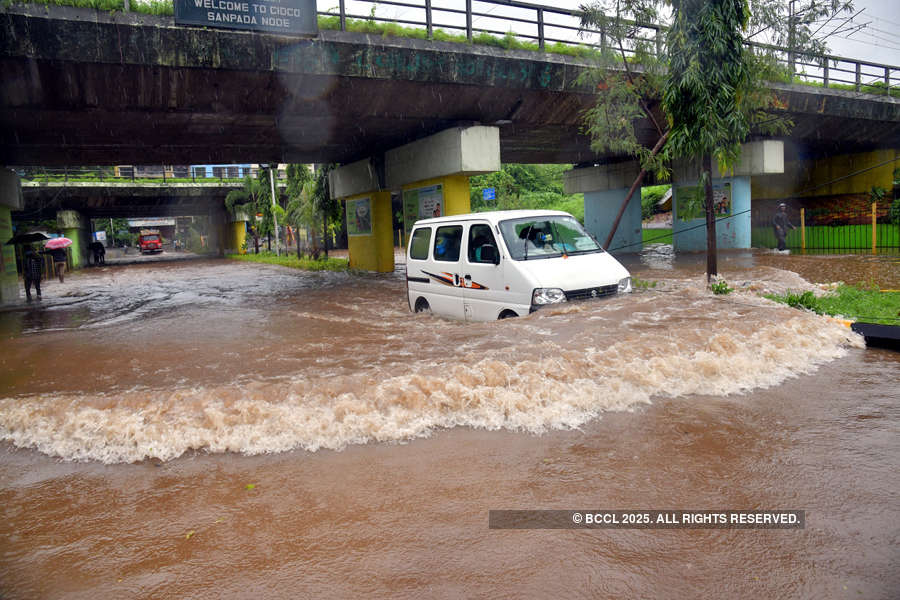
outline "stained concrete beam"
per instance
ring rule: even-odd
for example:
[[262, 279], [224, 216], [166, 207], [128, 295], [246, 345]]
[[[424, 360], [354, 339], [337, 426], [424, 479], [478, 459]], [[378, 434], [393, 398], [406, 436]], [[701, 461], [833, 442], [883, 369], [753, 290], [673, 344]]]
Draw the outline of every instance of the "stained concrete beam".
[[23, 197], [21, 187], [20, 179], [16, 173], [8, 169], [0, 169], [0, 205], [4, 206], [12, 210], [21, 210], [23, 206]]
[[384, 152], [384, 174], [379, 173], [379, 160], [369, 158], [336, 168], [329, 175], [332, 198], [345, 198], [374, 191], [398, 189], [404, 185], [451, 175], [473, 175], [497, 171], [500, 167], [499, 127], [472, 126], [452, 128]]
[[585, 193], [621, 189], [630, 187], [640, 171], [640, 166], [635, 160], [618, 163], [600, 165], [584, 168], [577, 168], [564, 173], [564, 190], [566, 194]]
[[[780, 140], [765, 140], [742, 144], [740, 157], [732, 172], [726, 173], [724, 176], [750, 176], [784, 174], [784, 142]], [[673, 170], [673, 181], [689, 181], [698, 180], [700, 173], [699, 160], [675, 159]], [[717, 163], [713, 160], [712, 171], [713, 178], [720, 178], [724, 175], [720, 171]]]
[[389, 189], [395, 189], [407, 184], [455, 174], [474, 175], [498, 171], [501, 165], [499, 127], [473, 126], [447, 130], [391, 150], [385, 153], [385, 174], [386, 184]]

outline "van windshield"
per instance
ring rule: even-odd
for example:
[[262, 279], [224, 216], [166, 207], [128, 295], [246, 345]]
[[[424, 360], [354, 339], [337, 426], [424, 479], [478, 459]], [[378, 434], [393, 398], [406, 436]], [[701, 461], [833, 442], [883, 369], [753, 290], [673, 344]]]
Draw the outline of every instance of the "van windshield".
[[501, 233], [512, 258], [516, 260], [528, 260], [597, 252], [603, 252], [602, 246], [581, 225], [577, 220], [569, 216], [549, 216], [544, 216], [506, 220], [499, 223]]

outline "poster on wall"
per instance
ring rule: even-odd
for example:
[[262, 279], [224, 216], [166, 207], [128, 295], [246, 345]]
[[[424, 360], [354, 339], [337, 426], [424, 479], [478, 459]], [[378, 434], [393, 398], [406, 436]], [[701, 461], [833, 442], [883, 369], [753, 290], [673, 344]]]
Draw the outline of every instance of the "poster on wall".
[[403, 203], [404, 228], [407, 235], [415, 221], [427, 218], [439, 217], [444, 215], [443, 191], [440, 184], [403, 191]]
[[371, 199], [369, 197], [346, 201], [348, 236], [372, 235]]
[[[705, 218], [704, 202], [705, 192], [703, 186], [684, 186], [675, 188], [677, 218], [682, 221], [687, 221]], [[713, 183], [713, 205], [715, 218], [730, 216], [732, 212], [732, 204], [731, 183]]]

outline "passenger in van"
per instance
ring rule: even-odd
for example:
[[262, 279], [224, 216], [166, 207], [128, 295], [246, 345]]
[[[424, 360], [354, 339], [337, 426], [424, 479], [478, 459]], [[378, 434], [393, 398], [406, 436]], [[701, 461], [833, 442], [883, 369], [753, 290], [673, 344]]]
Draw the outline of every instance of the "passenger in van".
[[436, 240], [434, 253], [435, 259], [440, 260], [445, 259], [449, 245], [446, 237], [440, 237]]

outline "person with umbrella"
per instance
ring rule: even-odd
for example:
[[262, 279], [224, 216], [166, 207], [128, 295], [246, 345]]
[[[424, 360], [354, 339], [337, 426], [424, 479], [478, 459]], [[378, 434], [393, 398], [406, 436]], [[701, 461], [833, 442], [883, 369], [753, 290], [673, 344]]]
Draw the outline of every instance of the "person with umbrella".
[[66, 270], [67, 260], [67, 253], [64, 249], [72, 244], [72, 240], [65, 237], [60, 237], [49, 240], [41, 254], [50, 254], [53, 258], [54, 265], [56, 273], [59, 279], [60, 283], [64, 283], [64, 275]]
[[23, 271], [27, 302], [32, 301], [31, 290], [32, 285], [34, 285], [38, 301], [41, 299], [41, 289], [40, 285], [42, 277], [43, 265], [43, 260], [35, 251], [31, 245], [26, 245], [24, 249]]

